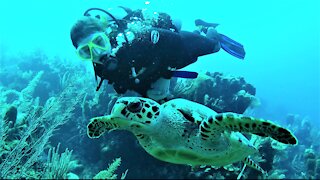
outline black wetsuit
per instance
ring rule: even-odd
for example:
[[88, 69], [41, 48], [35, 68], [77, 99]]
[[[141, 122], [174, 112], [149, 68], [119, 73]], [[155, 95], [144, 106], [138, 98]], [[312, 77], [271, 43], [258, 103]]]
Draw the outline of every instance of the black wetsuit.
[[[112, 71], [107, 71], [105, 65], [97, 64], [94, 65], [96, 74], [103, 79], [108, 80], [109, 84], [112, 84], [117, 93], [123, 94], [128, 90], [132, 90], [144, 96], [146, 96], [147, 91], [151, 88], [151, 84], [160, 78], [170, 79], [174, 75], [172, 71], [168, 70], [168, 67], [179, 69], [195, 62], [199, 56], [210, 54], [216, 52], [220, 49], [219, 43], [215, 40], [207, 38], [204, 36], [194, 33], [182, 31], [180, 32], [172, 32], [171, 30], [156, 28], [150, 28], [148, 31], [138, 35], [131, 44], [124, 44], [124, 46], [120, 48], [116, 54], [116, 58], [118, 61], [118, 66], [116, 70]], [[151, 39], [151, 31], [155, 31], [159, 32], [159, 38], [158, 42], [154, 44]], [[132, 77], [132, 67], [134, 67], [137, 74], [137, 78], [141, 81], [138, 83], [135, 82], [135, 78]], [[139, 75], [139, 71], [145, 68], [144, 72]]]

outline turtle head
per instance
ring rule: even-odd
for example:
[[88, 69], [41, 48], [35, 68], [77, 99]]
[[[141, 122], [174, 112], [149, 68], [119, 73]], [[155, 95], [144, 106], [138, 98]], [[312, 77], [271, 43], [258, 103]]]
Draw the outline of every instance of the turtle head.
[[128, 126], [132, 128], [139, 125], [143, 126], [147, 126], [150, 124], [159, 116], [160, 112], [160, 104], [150, 99], [138, 97], [123, 97], [118, 100], [115, 104], [111, 112], [111, 116], [116, 117], [123, 120], [126, 120]]
[[113, 108], [110, 115], [101, 117], [92, 118], [88, 126], [88, 133], [89, 137], [94, 138], [99, 137], [106, 131], [117, 129], [128, 130], [135, 133], [140, 132], [147, 132], [149, 128], [148, 128], [152, 123], [160, 114], [160, 104], [150, 99], [138, 97], [125, 97], [118, 99]]

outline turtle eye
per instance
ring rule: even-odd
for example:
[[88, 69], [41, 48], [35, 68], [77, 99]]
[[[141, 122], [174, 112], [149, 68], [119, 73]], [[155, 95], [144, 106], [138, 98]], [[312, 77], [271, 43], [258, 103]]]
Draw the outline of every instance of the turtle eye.
[[142, 108], [142, 103], [139, 101], [135, 101], [137, 102], [130, 102], [127, 107], [129, 111], [134, 113], [140, 111]]

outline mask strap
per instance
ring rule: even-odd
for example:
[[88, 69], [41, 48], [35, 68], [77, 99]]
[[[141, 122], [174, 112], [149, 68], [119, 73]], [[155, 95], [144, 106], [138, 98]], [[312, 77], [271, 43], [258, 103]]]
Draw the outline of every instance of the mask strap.
[[95, 65], [93, 61], [92, 64], [94, 69], [94, 73], [96, 82], [99, 81], [97, 79], [97, 75], [95, 69]]
[[[100, 8], [90, 8], [84, 12], [84, 16], [90, 16], [89, 11], [96, 10], [100, 11], [106, 14], [110, 17], [111, 17], [111, 18], [118, 26], [119, 27], [120, 27], [120, 23], [119, 22], [112, 14], [105, 10]], [[125, 32], [124, 33], [124, 29], [123, 31], [124, 37], [126, 41], [127, 44], [129, 44], [129, 42]]]

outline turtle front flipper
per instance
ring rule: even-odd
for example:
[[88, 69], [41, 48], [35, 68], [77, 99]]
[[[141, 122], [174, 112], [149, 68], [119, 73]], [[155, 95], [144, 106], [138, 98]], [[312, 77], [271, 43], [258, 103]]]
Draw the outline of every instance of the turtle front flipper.
[[233, 113], [222, 113], [214, 116], [210, 117], [205, 121], [203, 123], [202, 132], [206, 134], [210, 133], [210, 131], [225, 130], [231, 131], [235, 131], [255, 134], [264, 137], [270, 137], [282, 143], [287, 144], [291, 144], [293, 145], [298, 143], [298, 141], [294, 135], [288, 130], [284, 128], [269, 121], [264, 120], [256, 118], [250, 117], [245, 116]]
[[111, 123], [107, 122], [112, 118], [109, 116], [104, 116], [100, 117], [96, 117], [91, 119], [89, 124], [87, 126], [87, 134], [89, 137], [90, 138], [98, 138], [107, 131], [112, 129], [114, 127], [115, 129], [115, 125]]

